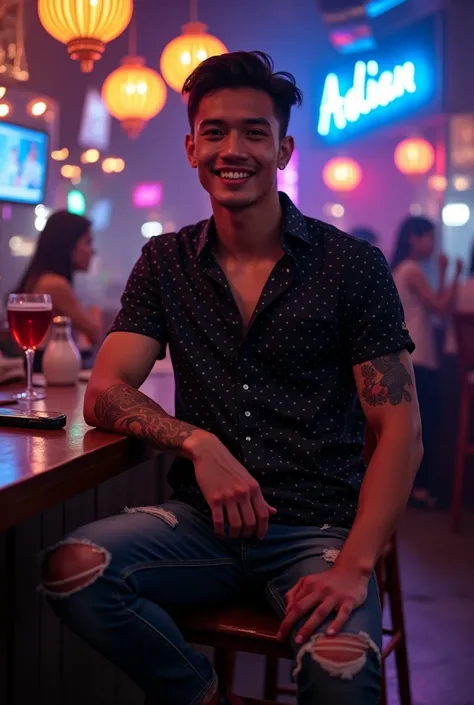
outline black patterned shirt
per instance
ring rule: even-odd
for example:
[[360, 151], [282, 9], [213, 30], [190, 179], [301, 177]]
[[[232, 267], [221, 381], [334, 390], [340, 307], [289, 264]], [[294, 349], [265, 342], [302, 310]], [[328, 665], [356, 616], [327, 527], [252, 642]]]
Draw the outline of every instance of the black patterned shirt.
[[[260, 485], [267, 501], [279, 511], [272, 520], [287, 524], [352, 526], [365, 467], [362, 457], [364, 426], [358, 405], [352, 366], [405, 348], [412, 351], [414, 347], [404, 323], [401, 303], [385, 258], [379, 249], [349, 236], [323, 222], [304, 216], [285, 195], [279, 194], [283, 210], [282, 258], [277, 262], [265, 286], [245, 335], [241, 316], [224, 273], [212, 253], [212, 240], [215, 235], [213, 219], [147, 241], [128, 281], [112, 331], [130, 331], [151, 337], [162, 343], [162, 356], [169, 345], [176, 381], [176, 417], [217, 435]], [[191, 462], [177, 457], [168, 476], [176, 496], [206, 512], [206, 504], [195, 481]]]

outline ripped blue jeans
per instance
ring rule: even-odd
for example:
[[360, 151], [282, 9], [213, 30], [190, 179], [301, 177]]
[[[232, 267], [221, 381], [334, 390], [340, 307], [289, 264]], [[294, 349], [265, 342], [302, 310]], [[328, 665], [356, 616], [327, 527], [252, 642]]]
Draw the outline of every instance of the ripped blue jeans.
[[[183, 605], [198, 607], [206, 603], [225, 603], [244, 595], [261, 593], [278, 615], [283, 618], [285, 610], [285, 594], [301, 577], [326, 570], [331, 567], [348, 533], [346, 529], [271, 525], [265, 539], [216, 539], [211, 521], [188, 505], [174, 500], [155, 507], [142, 508], [96, 522], [76, 530], [66, 540], [66, 544], [85, 545], [101, 558], [99, 567], [84, 566], [63, 580], [44, 579], [43, 589], [56, 613], [70, 629], [127, 673], [132, 680], [161, 705], [196, 705], [207, 702], [215, 686], [215, 674], [207, 658], [188, 645], [167, 611]], [[375, 578], [370, 581], [367, 601], [352, 614], [339, 637], [323, 637], [324, 624], [307, 644], [297, 645], [292, 638], [299, 705], [378, 705], [380, 692], [381, 615]], [[54, 557], [55, 546], [45, 558]]]

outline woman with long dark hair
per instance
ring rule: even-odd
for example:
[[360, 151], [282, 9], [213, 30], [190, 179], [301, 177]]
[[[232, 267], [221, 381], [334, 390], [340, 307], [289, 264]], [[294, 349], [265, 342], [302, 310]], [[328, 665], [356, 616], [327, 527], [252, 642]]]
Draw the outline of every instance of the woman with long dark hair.
[[65, 211], [57, 211], [50, 216], [38, 240], [36, 251], [26, 271], [14, 291], [22, 293], [48, 293], [52, 298], [54, 314], [70, 317], [74, 330], [84, 334], [91, 343], [99, 342], [101, 330], [99, 307], [85, 309], [78, 300], [73, 290], [73, 278], [76, 271], [87, 271], [94, 252], [92, 242], [91, 223], [87, 218]]
[[405, 321], [416, 348], [412, 355], [423, 427], [424, 457], [416, 479], [413, 495], [413, 501], [427, 506], [436, 506], [438, 500], [436, 496], [434, 454], [437, 418], [436, 413], [438, 377], [438, 359], [434, 328], [431, 318], [432, 314], [445, 315], [455, 300], [458, 280], [462, 266], [457, 262], [455, 276], [448, 285], [446, 281], [448, 261], [444, 255], [439, 256], [439, 286], [437, 290], [433, 289], [422, 267], [422, 263], [430, 259], [433, 254], [435, 226], [428, 218], [411, 216], [407, 218], [400, 227], [392, 262], [392, 271], [404, 309]]

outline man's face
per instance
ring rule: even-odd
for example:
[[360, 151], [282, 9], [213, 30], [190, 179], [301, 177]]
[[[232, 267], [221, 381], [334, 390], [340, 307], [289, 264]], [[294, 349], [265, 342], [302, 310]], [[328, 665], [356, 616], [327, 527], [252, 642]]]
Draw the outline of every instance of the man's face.
[[221, 90], [204, 97], [199, 106], [194, 125], [194, 134], [186, 136], [186, 150], [190, 166], [197, 168], [201, 184], [215, 202], [224, 207], [235, 210], [249, 207], [264, 200], [271, 191], [276, 189], [276, 168], [284, 168], [290, 159], [293, 149], [293, 138], [287, 137], [280, 140], [280, 125], [275, 115], [271, 98], [264, 92], [249, 88]]

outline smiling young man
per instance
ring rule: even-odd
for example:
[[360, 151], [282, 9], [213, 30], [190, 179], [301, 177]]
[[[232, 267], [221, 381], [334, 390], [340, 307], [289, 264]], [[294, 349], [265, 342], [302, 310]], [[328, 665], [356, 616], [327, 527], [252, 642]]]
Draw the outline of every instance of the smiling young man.
[[[276, 175], [290, 160], [294, 141], [287, 133], [291, 107], [302, 100], [291, 74], [274, 74], [271, 59], [260, 52], [237, 52], [205, 60], [185, 82], [190, 128], [186, 141], [187, 157], [211, 199], [213, 218], [148, 242], [128, 281], [118, 317], [97, 358], [85, 399], [85, 419], [92, 425], [149, 439], [156, 447], [177, 454], [169, 479], [175, 493], [173, 500], [157, 507], [139, 508], [76, 530], [64, 544], [51, 550], [44, 563], [43, 586], [58, 614], [73, 630], [127, 672], [134, 681], [162, 705], [201, 705], [236, 702], [216, 680], [211, 664], [184, 641], [166, 607], [228, 601], [250, 591], [264, 595], [282, 620], [281, 637], [294, 645], [299, 705], [376, 705], [379, 699], [381, 620], [373, 569], [405, 506], [422, 453], [419, 415], [409, 351], [413, 349], [391, 274], [380, 251], [317, 220], [303, 216], [285, 195], [277, 193]], [[176, 379], [176, 419], [138, 390], [169, 343]], [[367, 469], [362, 461], [364, 426], [358, 422], [357, 393], [379, 443]]]

